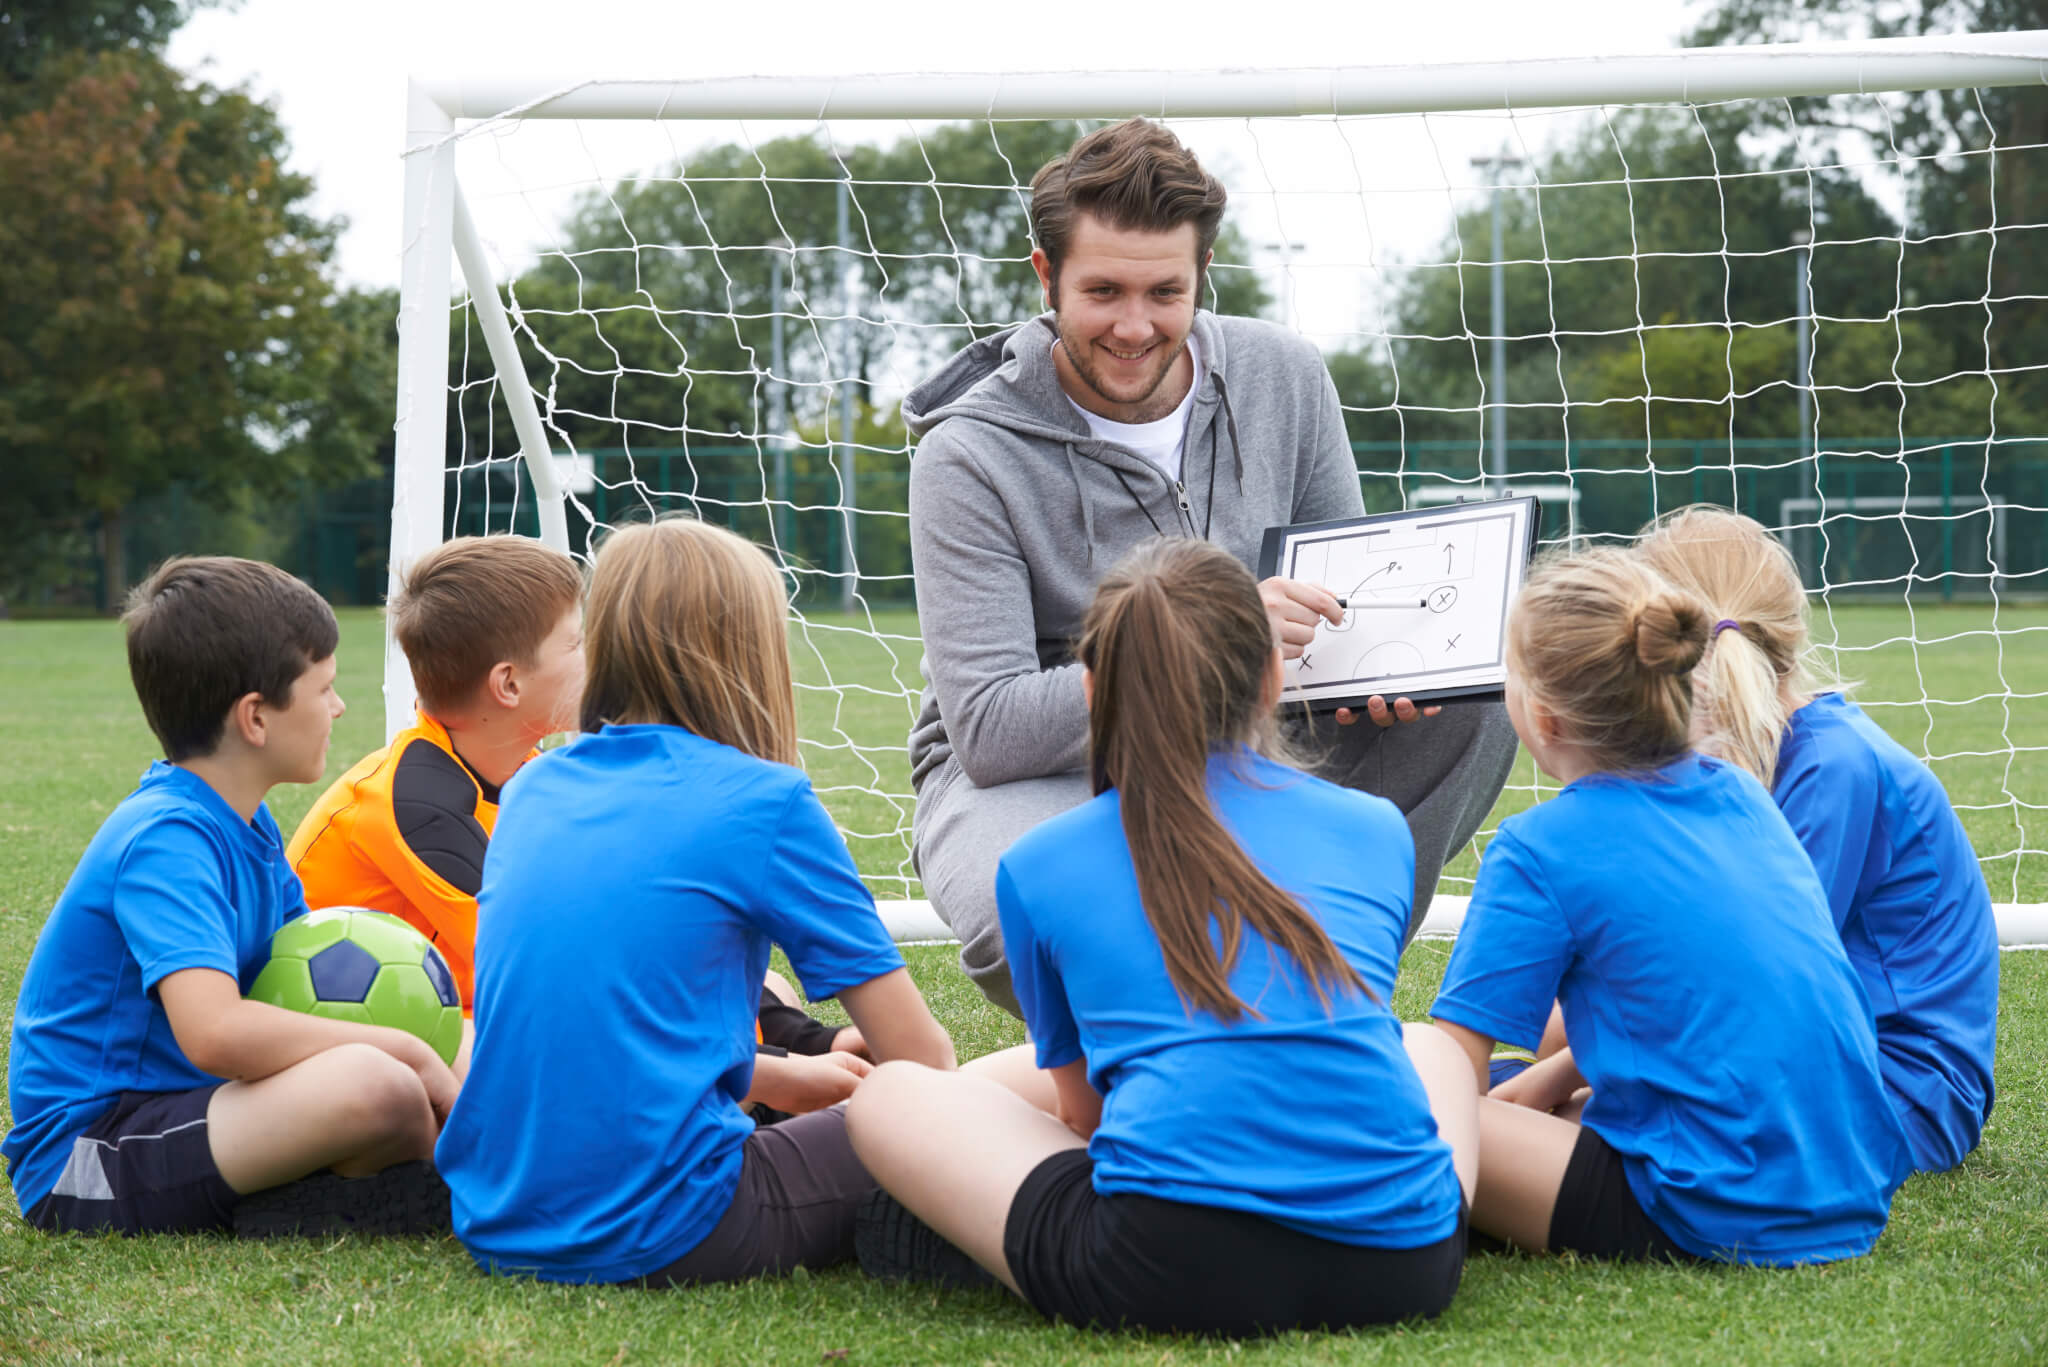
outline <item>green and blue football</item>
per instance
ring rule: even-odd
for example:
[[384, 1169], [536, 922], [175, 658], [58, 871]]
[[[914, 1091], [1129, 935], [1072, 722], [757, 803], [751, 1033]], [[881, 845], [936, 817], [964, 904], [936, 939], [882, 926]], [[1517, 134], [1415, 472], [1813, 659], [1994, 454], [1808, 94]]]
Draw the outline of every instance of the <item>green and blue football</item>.
[[453, 976], [441, 955], [420, 932], [396, 916], [358, 908], [329, 908], [289, 921], [271, 939], [271, 957], [250, 988], [249, 999], [326, 1018], [402, 1029], [424, 1040], [451, 1065], [461, 1044], [463, 1018]]

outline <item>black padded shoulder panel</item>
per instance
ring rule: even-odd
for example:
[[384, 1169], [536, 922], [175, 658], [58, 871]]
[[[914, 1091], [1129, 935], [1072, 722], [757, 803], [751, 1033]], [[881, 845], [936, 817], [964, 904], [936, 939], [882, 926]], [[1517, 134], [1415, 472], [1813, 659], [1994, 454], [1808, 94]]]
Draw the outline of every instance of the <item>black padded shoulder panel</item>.
[[417, 742], [405, 747], [392, 779], [393, 809], [398, 835], [417, 858], [443, 880], [470, 897], [478, 893], [488, 836], [475, 814], [481, 795], [478, 782], [459, 760], [432, 743]]

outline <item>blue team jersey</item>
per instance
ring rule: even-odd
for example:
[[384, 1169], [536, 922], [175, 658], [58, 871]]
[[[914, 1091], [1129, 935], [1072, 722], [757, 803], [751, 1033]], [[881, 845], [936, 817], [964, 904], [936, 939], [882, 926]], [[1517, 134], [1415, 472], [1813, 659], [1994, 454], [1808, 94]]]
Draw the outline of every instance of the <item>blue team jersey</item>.
[[1102, 1119], [1089, 1144], [1097, 1190], [1245, 1211], [1308, 1234], [1347, 1244], [1396, 1249], [1425, 1246], [1455, 1232], [1462, 1200], [1449, 1148], [1439, 1137], [1424, 1092], [1402, 1045], [1402, 1026], [1387, 1007], [1412, 902], [1413, 842], [1396, 807], [1239, 751], [1209, 760], [1208, 792], [1219, 817], [1265, 874], [1312, 913], [1378, 999], [1334, 992], [1326, 1010], [1295, 962], [1247, 928], [1229, 985], [1261, 1015], [1230, 1023], [1184, 1004], [1174, 991], [1142, 903], [1114, 789], [1043, 824], [1020, 839], [1000, 860], [996, 891], [1006, 953], [1041, 1068], [1086, 1059], [1089, 1080], [1105, 1097]]
[[755, 1015], [772, 942], [781, 944], [812, 998], [831, 996], [903, 966], [845, 846], [804, 775], [668, 725], [610, 726], [528, 763], [506, 786], [481, 885], [476, 946], [475, 1037], [471, 1067], [435, 1154], [452, 1194], [454, 1230], [483, 1269], [569, 1282], [622, 1282], [654, 1272], [696, 1247], [728, 1210], [740, 1176], [742, 1143], [755, 1126], [739, 1107], [752, 1082]]
[[1999, 971], [1997, 931], [1989, 893], [1970, 842], [1938, 779], [1846, 698], [1826, 693], [1793, 713], [1781, 742], [1773, 795], [1816, 868], [1840, 936], [1874, 1011], [1883, 1081], [1908, 1134], [1917, 1167], [1931, 1172], [1954, 1167], [1975, 1147], [1992, 1109]]
[[187, 770], [158, 760], [102, 825], [81, 857], [38, 939], [22, 981], [14, 1017], [9, 1066], [9, 1095], [14, 1124], [3, 1147], [16, 1195], [24, 1212], [52, 1191], [70, 1158], [74, 1139], [110, 1108], [123, 1091], [179, 1092], [222, 1081], [194, 1067], [178, 1046], [154, 987], [167, 975], [189, 968], [214, 969], [233, 977], [244, 994], [268, 958], [269, 939], [285, 922], [306, 910], [299, 881], [286, 860], [278, 827], [265, 805], [244, 822], [210, 785]]
[[1734, 767], [1691, 754], [1647, 775], [1594, 774], [1568, 785], [1557, 797], [1506, 821], [1488, 848], [1433, 1014], [1491, 1038], [1534, 1047], [1555, 998], [1561, 1005], [1577, 1066], [1594, 1089], [1582, 1121], [1621, 1154], [1630, 1189], [1646, 1215], [1680, 1246], [1702, 1257], [1767, 1264], [1798, 1264], [1861, 1255], [1881, 1234], [1892, 1194], [1912, 1166], [1906, 1139], [1883, 1092], [1871, 1014], [1833, 926], [1813, 867], [1760, 783]]

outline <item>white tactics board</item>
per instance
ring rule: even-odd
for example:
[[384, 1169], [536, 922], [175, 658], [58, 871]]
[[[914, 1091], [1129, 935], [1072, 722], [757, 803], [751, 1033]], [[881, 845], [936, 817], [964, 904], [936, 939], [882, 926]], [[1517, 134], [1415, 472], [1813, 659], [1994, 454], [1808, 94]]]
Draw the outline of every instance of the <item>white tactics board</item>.
[[1261, 558], [1261, 577], [1275, 575], [1321, 585], [1347, 603], [1341, 625], [1319, 622], [1315, 638], [1298, 659], [1287, 661], [1284, 700], [1328, 707], [1358, 703], [1374, 694], [1424, 700], [1495, 695], [1505, 686], [1505, 616], [1523, 580], [1533, 541], [1537, 501], [1527, 498], [1507, 498], [1267, 530]]

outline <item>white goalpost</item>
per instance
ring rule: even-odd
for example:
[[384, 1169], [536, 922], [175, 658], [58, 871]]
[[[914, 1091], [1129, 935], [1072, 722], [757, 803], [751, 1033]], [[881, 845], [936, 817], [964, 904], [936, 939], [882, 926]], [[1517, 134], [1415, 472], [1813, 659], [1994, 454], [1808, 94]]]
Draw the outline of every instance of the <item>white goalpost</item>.
[[[1943, 101], [1990, 129], [1984, 94], [2048, 87], [2048, 31], [1528, 61], [1261, 71], [910, 75], [694, 80], [415, 80], [408, 90], [390, 581], [449, 535], [515, 529], [582, 556], [606, 526], [680, 508], [728, 524], [771, 550], [791, 584], [804, 761], [901, 940], [945, 938], [911, 870], [907, 734], [922, 686], [906, 528], [910, 439], [894, 412], [904, 393], [955, 349], [1036, 312], [1026, 208], [1031, 173], [1080, 126], [1140, 114], [1169, 125], [1228, 186], [1232, 202], [1206, 303], [1260, 311], [1310, 337], [1332, 362], [1370, 509], [1424, 505], [1509, 487], [1542, 499], [1544, 541], [1626, 536], [1658, 512], [1695, 501], [1732, 503], [1778, 531], [1809, 578], [1817, 638], [1869, 708], [1939, 773], [1978, 844], [2007, 945], [2048, 945], [2048, 838], [2048, 431], [2029, 430], [2013, 398], [2048, 374], [2048, 358], [2012, 346], [2013, 317], [2048, 304], [2048, 290], [2013, 284], [2013, 265], [2048, 248], [2048, 222], [2011, 217], [2011, 186], [2048, 173], [2048, 144], [1929, 139], [1915, 99]], [[388, 637], [383, 684], [388, 733], [411, 723], [414, 683]], [[1471, 875], [1447, 875], [1423, 934], [1454, 935]], [[1541, 801], [1550, 784], [1522, 757], [1507, 796]], [[1930, 217], [1937, 190], [1961, 210]]]

